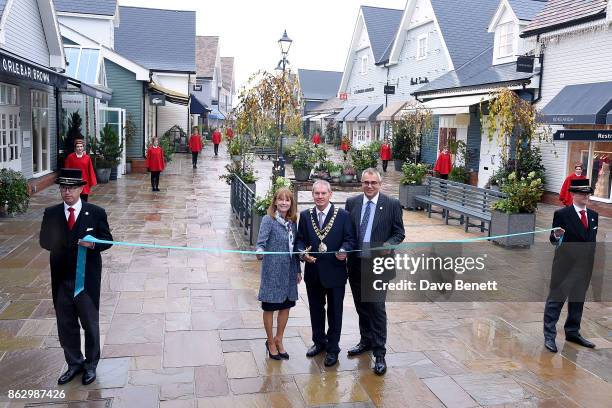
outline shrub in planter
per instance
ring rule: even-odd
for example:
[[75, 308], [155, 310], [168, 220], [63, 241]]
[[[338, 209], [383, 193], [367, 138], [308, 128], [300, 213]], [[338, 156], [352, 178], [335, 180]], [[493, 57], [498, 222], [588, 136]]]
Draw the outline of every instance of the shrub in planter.
[[424, 178], [428, 171], [428, 166], [422, 163], [415, 164], [407, 162], [402, 167], [402, 178], [400, 179], [399, 194], [399, 198], [401, 205], [405, 208], [416, 208], [416, 203], [415, 196], [426, 194], [427, 190], [427, 186], [422, 185], [423, 178]]
[[453, 167], [448, 177], [449, 180], [465, 184], [469, 184], [469, 174], [468, 170], [464, 167], [462, 166], [458, 166], [460, 167]]
[[372, 144], [368, 146], [360, 148], [355, 148], [351, 150], [349, 154], [352, 162], [355, 169], [356, 175], [358, 180], [360, 180], [361, 174], [365, 169], [370, 168], [376, 168], [378, 161], [379, 152], [376, 150], [376, 146]]
[[24, 213], [27, 211], [29, 204], [29, 200], [27, 180], [25, 178], [21, 173], [10, 169], [0, 169], [0, 214], [4, 213], [7, 215]]
[[[303, 138], [298, 138], [295, 143], [291, 147], [291, 153], [295, 158], [292, 164], [296, 179], [303, 181], [308, 179], [311, 171], [317, 162], [317, 159], [322, 156], [322, 153], [312, 144], [308, 142]], [[323, 148], [320, 149], [324, 152]]]
[[349, 164], [345, 164], [342, 170], [341, 181], [346, 183], [351, 182], [352, 182], [355, 176], [355, 170], [353, 166]]

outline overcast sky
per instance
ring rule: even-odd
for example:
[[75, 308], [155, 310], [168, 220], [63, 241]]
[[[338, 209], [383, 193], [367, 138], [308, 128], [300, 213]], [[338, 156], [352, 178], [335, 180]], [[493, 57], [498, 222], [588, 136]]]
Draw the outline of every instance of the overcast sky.
[[196, 11], [197, 18], [196, 35], [220, 35], [221, 56], [234, 56], [236, 60], [235, 66], [237, 89], [247, 80], [250, 74], [260, 69], [274, 70], [280, 58], [280, 50], [277, 43], [285, 28], [293, 42], [288, 58], [294, 70], [300, 68], [343, 71], [350, 41], [360, 5], [366, 5], [400, 9], [404, 8], [406, 0], [245, 0], [119, 0], [120, 5]]

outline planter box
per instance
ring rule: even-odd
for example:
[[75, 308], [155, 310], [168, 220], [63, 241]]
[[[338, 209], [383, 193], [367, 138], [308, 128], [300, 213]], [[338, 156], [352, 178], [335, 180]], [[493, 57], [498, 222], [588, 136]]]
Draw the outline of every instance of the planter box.
[[233, 162], [240, 163], [242, 160], [242, 155], [231, 155], [231, 159]]
[[109, 182], [111, 171], [110, 167], [105, 169], [103, 168], [98, 168], [100, 169], [95, 169], [96, 177], [98, 183], [100, 184], [104, 184]]
[[427, 185], [399, 185], [399, 200], [402, 207], [409, 209], [413, 209], [417, 207], [415, 197], [418, 195], [427, 195]]
[[404, 161], [400, 160], [394, 160], [394, 167], [396, 171], [402, 171], [402, 168]]
[[250, 241], [253, 246], [256, 242], [257, 242], [259, 230], [260, 229], [261, 221], [263, 217], [264, 216], [260, 215], [253, 210], [252, 212], [252, 216], [250, 234]]
[[293, 168], [296, 180], [301, 181], [306, 181], [309, 179], [310, 175], [311, 169], [309, 169]]
[[146, 160], [144, 159], [140, 159], [132, 158], [131, 161], [132, 172], [135, 173], [147, 173]]
[[[535, 230], [535, 213], [507, 214], [493, 209], [490, 227], [490, 235], [493, 236], [529, 232]], [[505, 247], [529, 247], [534, 241], [534, 234], [526, 234], [517, 236], [494, 239], [493, 242]]]

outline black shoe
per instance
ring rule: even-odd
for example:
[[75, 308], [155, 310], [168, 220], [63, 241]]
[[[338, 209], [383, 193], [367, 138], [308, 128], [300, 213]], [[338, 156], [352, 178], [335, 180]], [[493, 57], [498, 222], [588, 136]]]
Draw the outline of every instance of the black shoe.
[[283, 359], [284, 359], [288, 360], [289, 358], [289, 354], [287, 352], [281, 353], [279, 350], [279, 356]]
[[384, 356], [377, 356], [375, 360], [375, 364], [373, 370], [375, 374], [380, 376], [385, 374], [387, 367], [386, 362]]
[[265, 342], [266, 349], [268, 353], [269, 357], [270, 358], [274, 360], [281, 360], [281, 358], [280, 354], [271, 354], [267, 340]]
[[579, 334], [575, 335], [566, 336], [566, 341], [572, 342], [588, 348], [595, 348], [595, 344], [589, 341], [584, 338]]
[[332, 353], [328, 352], [326, 355], [324, 362], [324, 364], [326, 367], [330, 367], [334, 365], [338, 362], [338, 354], [336, 353]]
[[553, 353], [557, 353], [557, 347], [554, 339], [548, 338], [549, 339], [545, 339], [545, 343], [544, 344], [546, 348], [547, 349], [551, 352]]
[[349, 355], [347, 356], [356, 356], [364, 353], [372, 349], [371, 348], [371, 347], [360, 342], [354, 347], [348, 350], [347, 354]]
[[62, 385], [67, 383], [73, 380], [77, 375], [83, 371], [83, 367], [81, 366], [76, 366], [74, 367], [69, 367], [67, 371], [59, 377], [58, 381], [58, 385]]
[[324, 351], [326, 347], [324, 346], [315, 344], [309, 348], [306, 354], [307, 357], [313, 357], [319, 354]]
[[86, 385], [90, 384], [95, 381], [96, 377], [96, 373], [95, 369], [86, 369], [83, 374], [82, 379], [82, 385]]

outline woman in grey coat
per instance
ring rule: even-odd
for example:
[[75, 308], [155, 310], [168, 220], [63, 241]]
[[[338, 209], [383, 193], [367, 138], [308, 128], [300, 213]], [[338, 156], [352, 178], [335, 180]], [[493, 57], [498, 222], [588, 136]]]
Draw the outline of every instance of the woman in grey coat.
[[[263, 320], [267, 336], [266, 347], [270, 358], [277, 360], [289, 357], [284, 348], [282, 340], [289, 315], [289, 309], [295, 305], [298, 297], [297, 284], [302, 280], [299, 261], [297, 254], [292, 254], [294, 241], [297, 231], [296, 225], [297, 209], [292, 192], [286, 188], [281, 188], [275, 193], [267, 214], [262, 219], [256, 246], [257, 252], [290, 252], [286, 254], [258, 254], [257, 258], [262, 261], [260, 288], [258, 299], [262, 302]], [[273, 336], [273, 323], [274, 311], [278, 311], [276, 336]]]

